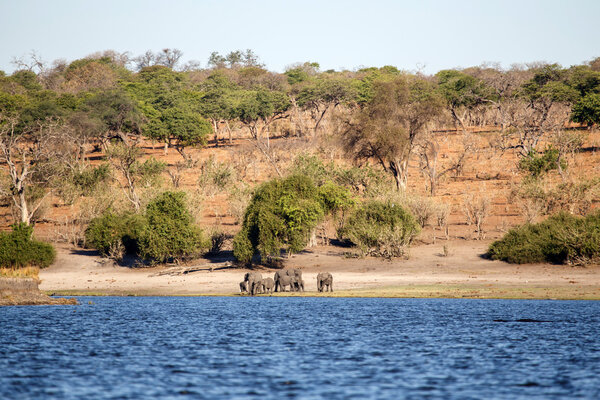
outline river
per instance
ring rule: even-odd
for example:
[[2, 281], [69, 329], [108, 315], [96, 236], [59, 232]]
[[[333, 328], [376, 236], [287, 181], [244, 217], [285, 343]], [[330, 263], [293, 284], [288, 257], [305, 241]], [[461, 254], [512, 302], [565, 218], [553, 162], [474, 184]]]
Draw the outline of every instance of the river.
[[145, 398], [235, 399], [261, 398], [338, 399], [433, 399], [600, 398], [600, 302], [574, 301], [336, 298], [226, 297], [79, 297], [80, 306], [0, 307], [0, 399], [135, 399]]

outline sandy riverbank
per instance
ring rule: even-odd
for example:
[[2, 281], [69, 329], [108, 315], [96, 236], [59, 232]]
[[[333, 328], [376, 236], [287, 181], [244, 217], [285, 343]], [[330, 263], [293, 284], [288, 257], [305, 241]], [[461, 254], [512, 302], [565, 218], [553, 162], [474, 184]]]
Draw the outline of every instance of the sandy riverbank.
[[[575, 267], [544, 264], [514, 265], [482, 258], [488, 242], [456, 241], [448, 243], [449, 255], [443, 256], [443, 245], [419, 245], [411, 248], [411, 259], [388, 261], [370, 258], [356, 259], [343, 257], [344, 249], [333, 247], [319, 247], [291, 257], [286, 265], [302, 268], [307, 291], [304, 295], [363, 297], [441, 297], [571, 299], [600, 299], [600, 266]], [[226, 263], [202, 259], [189, 264], [193, 272], [177, 275], [181, 268], [167, 266], [148, 268], [123, 267], [102, 259], [92, 252], [60, 248], [56, 263], [40, 272], [40, 289], [49, 294], [136, 295], [234, 295], [239, 293], [238, 284], [247, 270], [231, 266]], [[316, 293], [316, 276], [321, 270], [333, 273], [335, 293]], [[273, 270], [265, 269], [260, 271], [265, 276], [272, 276]]]

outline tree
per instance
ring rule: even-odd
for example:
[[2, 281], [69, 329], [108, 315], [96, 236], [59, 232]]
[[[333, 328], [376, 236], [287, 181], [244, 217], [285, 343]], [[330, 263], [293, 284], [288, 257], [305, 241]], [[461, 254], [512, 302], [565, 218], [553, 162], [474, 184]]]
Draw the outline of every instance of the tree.
[[563, 128], [569, 117], [569, 106], [579, 98], [576, 90], [566, 84], [566, 71], [557, 64], [551, 65], [544, 65], [536, 69], [533, 78], [523, 84], [519, 94], [527, 103], [526, 107], [521, 114], [520, 118], [513, 120], [512, 127], [517, 135], [517, 142], [515, 147], [519, 149], [521, 156], [526, 156], [535, 150], [539, 142], [545, 133]]
[[486, 86], [484, 82], [463, 72], [454, 70], [443, 70], [436, 74], [440, 91], [446, 100], [447, 106], [454, 120], [462, 127], [463, 131], [466, 131], [465, 119], [468, 113], [476, 107], [489, 102], [493, 92]]
[[279, 119], [287, 118], [287, 111], [290, 106], [290, 101], [287, 95], [282, 92], [274, 92], [261, 89], [250, 91], [240, 91], [235, 94], [238, 95], [236, 107], [236, 114], [239, 119], [249, 130], [251, 137], [259, 142], [262, 135], [268, 128], [270, 124]]
[[161, 52], [153, 53], [150, 49], [143, 54], [133, 59], [136, 64], [137, 69], [141, 70], [145, 68], [157, 65], [164, 66], [170, 69], [174, 69], [177, 65], [183, 55], [182, 51], [178, 49], [164, 48]]
[[238, 50], [232, 51], [225, 56], [223, 56], [216, 51], [211, 53], [208, 62], [208, 66], [211, 68], [223, 68], [227, 66], [230, 68], [249, 67], [263, 67], [263, 65], [260, 61], [259, 57], [250, 49], [244, 50], [246, 51]]
[[224, 120], [229, 132], [229, 142], [232, 143], [232, 137], [228, 122], [236, 117], [236, 113], [234, 100], [235, 96], [234, 92], [238, 87], [223, 74], [217, 71], [209, 76], [203, 84], [198, 99], [200, 111], [203, 116], [211, 121], [215, 137], [215, 143], [218, 147], [218, 141], [219, 123]]
[[303, 64], [299, 63], [292, 65], [286, 69], [285, 74], [290, 85], [293, 85], [307, 80], [311, 77], [316, 75], [319, 71], [320, 67], [319, 63], [315, 62], [304, 62]]
[[186, 162], [189, 158], [184, 148], [191, 146], [204, 145], [206, 142], [206, 137], [212, 130], [210, 124], [197, 113], [185, 107], [175, 107], [164, 110], [161, 114], [160, 120], [164, 125], [168, 134], [169, 143], [173, 145]]
[[152, 261], [165, 262], [173, 259], [178, 261], [184, 258], [198, 255], [208, 246], [202, 231], [198, 226], [193, 224], [193, 219], [186, 205], [184, 192], [164, 192], [148, 204], [145, 214], [146, 224], [141, 231], [139, 237], [139, 256]]
[[[251, 141], [263, 154], [271, 164], [275, 170], [278, 176], [282, 176], [281, 172], [278, 167], [270, 152], [269, 134], [268, 129], [271, 123], [277, 120], [289, 117], [287, 111], [292, 103], [284, 92], [270, 91], [262, 89], [253, 91], [236, 91], [234, 100], [235, 104], [234, 109], [235, 114], [240, 121], [248, 128], [251, 136]], [[266, 144], [262, 142], [261, 138], [266, 132], [267, 138]]]
[[589, 93], [573, 106], [571, 116], [571, 121], [592, 125], [600, 123], [600, 93]]
[[263, 262], [272, 257], [278, 257], [281, 249], [285, 248], [288, 252], [299, 252], [307, 245], [311, 232], [324, 215], [325, 211], [320, 197], [319, 190], [311, 180], [305, 176], [299, 175], [294, 175], [284, 179], [276, 179], [262, 184], [255, 192], [245, 213], [242, 229], [234, 238], [234, 255], [238, 261], [249, 262], [255, 252], [260, 253]]
[[344, 104], [349, 104], [355, 101], [357, 94], [355, 90], [348, 79], [338, 78], [319, 78], [302, 88], [296, 97], [297, 104], [302, 108], [311, 112], [312, 117], [315, 122], [314, 128], [314, 134], [316, 135], [320, 124], [328, 111], [332, 111], [337, 107]]
[[443, 141], [444, 139], [436, 137], [432, 134], [428, 134], [417, 144], [417, 150], [420, 160], [420, 166], [422, 174], [426, 176], [429, 180], [429, 188], [431, 196], [435, 196], [440, 178], [453, 171], [457, 174], [461, 172], [466, 155], [471, 151], [472, 145], [467, 136], [463, 139], [463, 150], [454, 158], [447, 158], [443, 164], [439, 159], [440, 151], [440, 141]]
[[135, 210], [139, 211], [141, 204], [137, 186], [152, 183], [165, 170], [165, 164], [157, 161], [152, 158], [148, 159], [142, 163], [139, 160], [141, 156], [141, 150], [133, 143], [128, 144], [116, 142], [109, 146], [106, 153], [113, 164], [122, 174], [126, 184], [124, 191], [127, 198], [131, 203]]
[[52, 179], [61, 171], [57, 148], [62, 142], [58, 133], [58, 121], [54, 119], [43, 121], [38, 121], [36, 125], [23, 127], [17, 131], [20, 121], [17, 115], [8, 115], [0, 113], [0, 161], [7, 164], [10, 183], [10, 187], [8, 192], [19, 215], [19, 221], [27, 225], [31, 223], [46, 197], [50, 195]]
[[88, 112], [91, 119], [101, 121], [103, 128], [103, 132], [100, 137], [101, 142], [105, 145], [107, 141], [112, 138], [118, 138], [125, 143], [129, 143], [129, 135], [133, 134], [138, 135], [141, 131], [141, 127], [143, 123], [143, 116], [137, 105], [126, 93], [118, 89], [113, 90], [102, 91], [89, 97], [82, 108], [84, 110]]
[[210, 124], [201, 115], [202, 109], [198, 101], [199, 93], [190, 90], [188, 81], [183, 73], [177, 73], [166, 67], [158, 65], [142, 69], [135, 80], [126, 84], [126, 89], [138, 102], [146, 120], [141, 129], [144, 135], [152, 139], [164, 142], [166, 152], [169, 146], [174, 146], [187, 163], [188, 156], [185, 151], [186, 147], [205, 144], [207, 135], [212, 131]]
[[346, 152], [358, 160], [373, 159], [395, 178], [397, 190], [406, 188], [408, 177], [408, 165], [418, 137], [427, 131], [428, 125], [440, 114], [443, 107], [442, 100], [431, 83], [417, 77], [409, 76], [400, 76], [392, 80], [386, 81], [379, 81], [374, 83], [374, 96], [358, 114], [355, 120], [350, 122], [343, 138]]

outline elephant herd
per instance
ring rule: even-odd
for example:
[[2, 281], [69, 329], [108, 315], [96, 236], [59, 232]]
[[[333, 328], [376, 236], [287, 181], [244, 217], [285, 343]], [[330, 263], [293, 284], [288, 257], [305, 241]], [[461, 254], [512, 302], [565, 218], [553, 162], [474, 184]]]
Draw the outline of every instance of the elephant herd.
[[[258, 272], [249, 272], [244, 275], [244, 280], [239, 284], [241, 293], [249, 293], [250, 295], [271, 293], [280, 291], [285, 292], [288, 286], [290, 292], [304, 291], [304, 286], [305, 282], [302, 278], [302, 271], [297, 268], [289, 268], [275, 272], [273, 279], [269, 277], [263, 279], [262, 274]], [[323, 292], [324, 290], [333, 292], [332, 280], [332, 275], [327, 272], [317, 274], [317, 288], [319, 292]]]

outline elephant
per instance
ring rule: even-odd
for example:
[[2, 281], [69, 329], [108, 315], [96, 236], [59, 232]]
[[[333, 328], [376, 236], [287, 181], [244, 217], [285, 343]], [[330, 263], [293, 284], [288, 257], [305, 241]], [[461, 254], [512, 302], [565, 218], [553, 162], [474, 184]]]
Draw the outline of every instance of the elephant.
[[302, 270], [301, 270], [297, 268], [287, 268], [276, 272], [274, 277], [275, 287], [274, 291], [276, 292], [279, 291], [280, 287], [279, 283], [280, 278], [286, 276], [290, 277], [294, 277], [299, 281], [303, 280], [302, 279]]
[[277, 271], [274, 276], [275, 288], [279, 288], [281, 292], [285, 292], [286, 290], [285, 291], [286, 286], [290, 286], [290, 291], [295, 291], [296, 283], [297, 283], [297, 279], [295, 276], [291, 276], [285, 275]]
[[257, 281], [252, 283], [252, 287], [253, 295], [256, 294], [261, 294], [264, 292], [263, 289], [262, 279], [259, 281]]
[[260, 273], [256, 272], [249, 272], [244, 275], [244, 282], [246, 282], [248, 292], [252, 295], [256, 294], [260, 284], [261, 284], [262, 279], [262, 275]]
[[242, 293], [248, 292], [247, 284], [246, 281], [243, 281], [239, 283], [240, 291]]
[[317, 288], [319, 292], [323, 292], [324, 291], [324, 287], [327, 286], [327, 291], [329, 291], [333, 292], [333, 287], [332, 283], [333, 281], [332, 276], [329, 272], [325, 272], [323, 273], [319, 273], [317, 276]]
[[263, 293], [273, 293], [273, 291], [275, 284], [273, 279], [269, 277], [269, 278], [262, 279], [261, 284], [261, 289]]
[[295, 278], [297, 279], [296, 280], [294, 283], [294, 287], [295, 291], [300, 291], [304, 292], [305, 291], [304, 286], [304, 280]]

